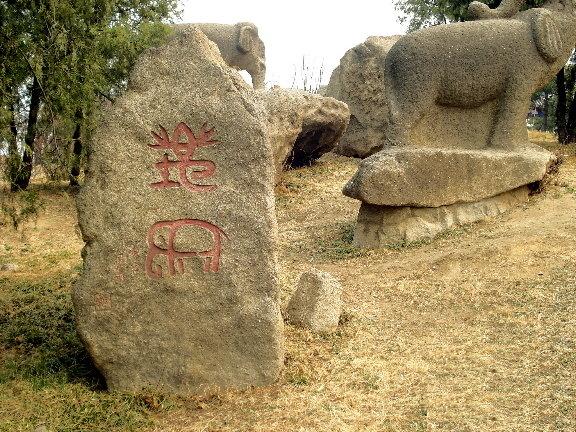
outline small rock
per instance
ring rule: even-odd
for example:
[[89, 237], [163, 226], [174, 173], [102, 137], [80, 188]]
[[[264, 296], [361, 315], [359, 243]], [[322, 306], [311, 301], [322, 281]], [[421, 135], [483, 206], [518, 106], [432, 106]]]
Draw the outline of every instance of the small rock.
[[4, 264], [0, 265], [0, 271], [7, 272], [12, 272], [17, 270], [18, 268], [19, 267], [15, 264], [11, 263], [6, 263], [8, 264]]
[[34, 430], [34, 432], [48, 432], [48, 430], [46, 426], [44, 425], [38, 425]]
[[291, 323], [298, 326], [307, 328], [315, 332], [330, 332], [337, 328], [342, 309], [342, 286], [333, 276], [326, 272], [313, 269], [302, 274], [299, 281], [298, 288], [288, 304], [286, 315], [287, 320]]

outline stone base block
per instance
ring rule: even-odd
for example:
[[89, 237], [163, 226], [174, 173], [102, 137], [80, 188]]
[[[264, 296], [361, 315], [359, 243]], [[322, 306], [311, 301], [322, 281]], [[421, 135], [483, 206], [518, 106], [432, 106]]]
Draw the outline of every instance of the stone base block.
[[438, 207], [396, 207], [372, 205], [363, 203], [360, 209], [354, 236], [354, 246], [364, 248], [378, 248], [393, 244], [418, 241], [432, 238], [443, 232], [455, 227], [495, 216], [504, 212], [515, 206], [528, 201], [529, 189], [526, 185], [508, 192], [503, 193], [493, 197], [470, 203], [461, 203]]
[[509, 150], [485, 149], [478, 150], [454, 148], [396, 147], [389, 147], [362, 161], [356, 174], [345, 186], [343, 192], [347, 196], [376, 206], [405, 207], [436, 207], [452, 205], [458, 203], [475, 203], [534, 182], [542, 180], [548, 168], [555, 161], [555, 155], [533, 144], [525, 147]]

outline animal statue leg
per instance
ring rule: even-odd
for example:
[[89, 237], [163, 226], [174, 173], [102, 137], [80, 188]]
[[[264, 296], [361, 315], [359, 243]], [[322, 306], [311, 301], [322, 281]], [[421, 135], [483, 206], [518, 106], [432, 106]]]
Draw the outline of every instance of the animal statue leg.
[[264, 64], [259, 64], [257, 68], [249, 70], [248, 71], [251, 76], [253, 88], [256, 89], [265, 89], [265, 80], [266, 68]]
[[254, 89], [264, 89], [265, 87], [265, 82], [264, 75], [262, 74], [256, 74], [251, 76], [252, 78], [252, 84]]
[[425, 114], [434, 104], [437, 98], [439, 86], [438, 77], [428, 74], [426, 83], [422, 80], [421, 69], [412, 66], [416, 64], [419, 54], [411, 45], [401, 46], [397, 44], [390, 51], [384, 62], [385, 78], [385, 88], [388, 104], [387, 142], [391, 145], [402, 146], [411, 144], [411, 132]]
[[405, 80], [407, 81], [395, 83], [393, 88], [390, 84], [387, 88], [389, 107], [387, 136], [390, 144], [400, 146], [413, 144], [410, 142], [411, 133], [414, 128], [434, 103], [436, 98], [436, 93], [432, 91], [416, 92], [409, 85], [409, 80]]
[[529, 142], [526, 124], [527, 107], [525, 101], [530, 99], [531, 94], [529, 91], [532, 87], [525, 82], [516, 81], [509, 84], [502, 97], [500, 107], [495, 120], [491, 137], [489, 147], [500, 149], [511, 149], [521, 147], [525, 145]]

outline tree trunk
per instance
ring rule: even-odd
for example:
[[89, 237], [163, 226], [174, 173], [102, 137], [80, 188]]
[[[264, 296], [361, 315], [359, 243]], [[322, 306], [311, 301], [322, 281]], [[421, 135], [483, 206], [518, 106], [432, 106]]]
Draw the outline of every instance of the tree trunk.
[[549, 116], [550, 94], [547, 92], [545, 92], [544, 95], [543, 119], [543, 124], [542, 122], [541, 130], [546, 132], [549, 128]]
[[568, 114], [567, 128], [566, 135], [566, 143], [572, 143], [576, 142], [576, 94], [574, 94], [570, 103], [570, 108]]
[[560, 143], [565, 144], [566, 142], [566, 132], [567, 134], [566, 125], [566, 93], [565, 72], [563, 67], [558, 73], [556, 77], [556, 83], [558, 96], [556, 112], [556, 124], [557, 128], [558, 140]]
[[18, 190], [16, 183], [16, 179], [20, 170], [21, 160], [18, 150], [17, 139], [17, 128], [15, 114], [17, 108], [15, 103], [11, 108], [11, 115], [9, 128], [10, 130], [10, 134], [8, 146], [8, 155], [6, 176], [10, 184], [11, 191], [14, 192]]
[[16, 188], [22, 190], [26, 189], [28, 187], [32, 173], [33, 165], [34, 144], [36, 137], [38, 116], [40, 108], [41, 98], [41, 88], [36, 76], [34, 78], [30, 93], [30, 101], [28, 121], [24, 142], [24, 151], [20, 168], [15, 183]]
[[81, 132], [82, 114], [81, 110], [78, 110], [75, 115], [75, 127], [72, 138], [73, 146], [70, 175], [69, 176], [69, 184], [71, 187], [75, 187], [79, 186], [78, 178], [80, 174], [80, 166], [82, 150]]

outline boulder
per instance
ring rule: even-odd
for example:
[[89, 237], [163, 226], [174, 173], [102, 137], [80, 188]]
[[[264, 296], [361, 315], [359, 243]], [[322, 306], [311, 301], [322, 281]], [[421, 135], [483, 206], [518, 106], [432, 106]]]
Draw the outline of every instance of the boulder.
[[342, 286], [333, 276], [326, 272], [313, 269], [302, 274], [296, 291], [289, 302], [286, 312], [286, 319], [291, 323], [297, 326], [307, 328], [315, 332], [331, 332], [337, 328], [342, 310]]
[[137, 62], [125, 93], [106, 109], [91, 142], [86, 181], [77, 199], [80, 226], [84, 241], [84, 272], [72, 292], [79, 335], [111, 390], [128, 391], [150, 390], [181, 394], [197, 394], [215, 389], [238, 388], [270, 384], [276, 379], [283, 364], [283, 343], [277, 279], [276, 226], [273, 189], [274, 175], [272, 150], [266, 138], [265, 118], [250, 86], [223, 62], [215, 45], [194, 27], [177, 31], [164, 46], [146, 51]]
[[332, 98], [297, 90], [291, 90], [274, 87], [269, 91], [259, 93], [259, 97], [267, 115], [267, 129], [273, 150], [277, 177], [279, 179], [280, 174], [285, 167], [299, 167], [311, 164], [315, 159], [332, 150], [346, 129], [350, 114], [346, 104]]
[[371, 36], [364, 42], [347, 51], [340, 61], [340, 65], [333, 71], [328, 85], [324, 91], [324, 95], [333, 97], [346, 103], [349, 107], [351, 114], [350, 123], [346, 132], [340, 140], [333, 152], [343, 155], [364, 158], [381, 149], [386, 141], [388, 110], [386, 95], [385, 91], [383, 62], [389, 50], [401, 36]]
[[362, 161], [356, 174], [345, 186], [343, 191], [345, 195], [371, 205], [388, 206], [438, 207], [458, 203], [479, 201], [517, 188], [542, 179], [548, 167], [555, 159], [553, 154], [537, 146], [516, 150], [505, 150], [487, 149], [483, 150], [406, 147], [389, 147]]

